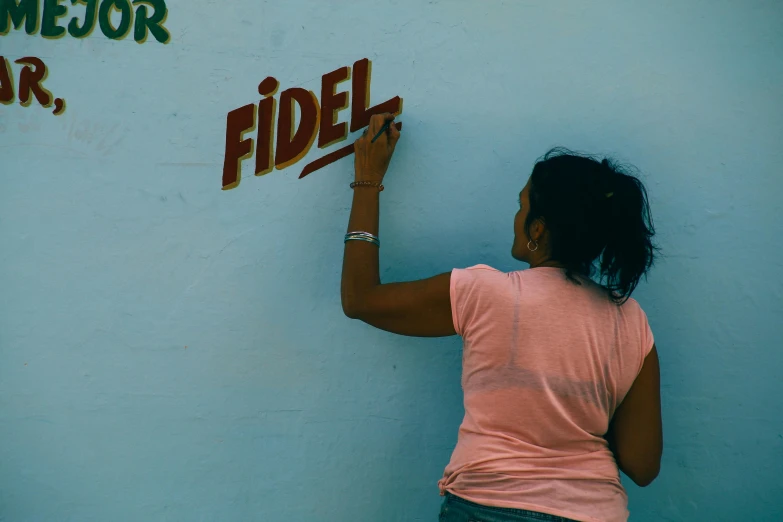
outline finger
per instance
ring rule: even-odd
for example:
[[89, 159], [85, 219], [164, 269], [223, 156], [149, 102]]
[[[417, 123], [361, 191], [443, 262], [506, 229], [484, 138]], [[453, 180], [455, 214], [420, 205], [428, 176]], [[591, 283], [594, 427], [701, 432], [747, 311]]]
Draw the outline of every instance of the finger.
[[380, 129], [384, 124], [386, 120], [385, 114], [376, 114], [371, 116], [369, 127], [369, 131], [372, 137], [375, 137], [380, 130]]
[[396, 135], [397, 139], [400, 135], [400, 131], [397, 123], [392, 123], [389, 127], [389, 133], [391, 137], [395, 137]]
[[399, 130], [396, 125], [392, 124], [389, 129], [389, 141], [392, 147], [396, 146], [396, 144], [399, 139], [401, 134]]
[[388, 128], [384, 132], [386, 140], [388, 144], [392, 145], [394, 124], [390, 124]]
[[378, 115], [372, 115], [369, 123], [367, 129], [370, 135], [374, 138], [382, 124], [379, 120]]
[[395, 136], [399, 137], [400, 132], [398, 128], [397, 129], [397, 124], [392, 121], [389, 126], [388, 131], [390, 139], [391, 138]]

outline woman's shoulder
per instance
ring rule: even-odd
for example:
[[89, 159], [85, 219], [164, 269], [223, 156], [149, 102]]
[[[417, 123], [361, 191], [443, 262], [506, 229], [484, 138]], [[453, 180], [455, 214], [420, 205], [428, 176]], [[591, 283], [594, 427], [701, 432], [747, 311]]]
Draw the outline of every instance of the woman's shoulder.
[[625, 310], [636, 314], [642, 316], [646, 321], [647, 317], [646, 312], [639, 301], [629, 296], [625, 302], [621, 306]]
[[495, 268], [485, 264], [477, 264], [475, 265], [463, 268], [460, 270], [487, 270], [493, 272], [500, 273], [504, 273], [499, 270]]
[[534, 269], [529, 268], [527, 269], [514, 270], [506, 272], [498, 269], [486, 264], [478, 264], [462, 268], [455, 268], [454, 270], [463, 272], [461, 273], [474, 275], [478, 274], [490, 276], [505, 277], [509, 278], [518, 277], [534, 277], [538, 275], [546, 277], [562, 273], [563, 269], [551, 267], [541, 267]]
[[491, 288], [496, 289], [507, 284], [508, 274], [486, 264], [477, 264], [463, 268], [456, 268], [452, 270], [451, 277], [451, 283], [452, 287], [458, 287], [476, 289], [482, 288], [487, 290]]
[[460, 278], [465, 280], [501, 282], [508, 281], [515, 272], [505, 272], [486, 264], [477, 264], [467, 267], [454, 269], [452, 272], [452, 277]]

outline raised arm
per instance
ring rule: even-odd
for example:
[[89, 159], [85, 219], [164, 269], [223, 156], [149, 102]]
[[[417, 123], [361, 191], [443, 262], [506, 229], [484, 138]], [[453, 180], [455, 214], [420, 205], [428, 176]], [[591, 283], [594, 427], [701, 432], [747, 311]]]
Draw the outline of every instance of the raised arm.
[[[451, 273], [446, 273], [422, 280], [400, 283], [382, 284], [379, 275], [379, 247], [372, 243], [360, 240], [350, 240], [345, 243], [341, 288], [342, 308], [348, 317], [361, 320], [375, 327], [394, 333], [411, 336], [430, 337], [455, 335], [451, 312], [449, 285]], [[383, 180], [400, 134], [394, 125], [372, 144], [372, 140], [387, 120], [393, 120], [394, 116], [390, 114], [372, 116], [368, 130], [355, 144], [355, 180], [380, 184]], [[380, 188], [369, 185], [359, 185], [354, 188], [353, 203], [347, 232], [366, 232], [378, 237]]]

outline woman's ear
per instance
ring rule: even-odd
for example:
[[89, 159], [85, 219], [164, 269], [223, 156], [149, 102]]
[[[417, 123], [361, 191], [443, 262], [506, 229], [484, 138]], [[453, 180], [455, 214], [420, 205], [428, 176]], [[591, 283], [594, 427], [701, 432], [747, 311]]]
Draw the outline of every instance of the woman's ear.
[[541, 241], [546, 231], [546, 226], [543, 218], [537, 218], [532, 224], [530, 230], [530, 238], [536, 241]]

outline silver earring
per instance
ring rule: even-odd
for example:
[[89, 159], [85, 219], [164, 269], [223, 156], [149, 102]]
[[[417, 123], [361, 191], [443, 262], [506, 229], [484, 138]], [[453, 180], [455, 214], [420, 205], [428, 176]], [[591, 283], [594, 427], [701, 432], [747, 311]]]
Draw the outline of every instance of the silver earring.
[[533, 242], [532, 240], [528, 242], [527, 246], [530, 251], [533, 252], [537, 250], [539, 246], [537, 240], [535, 243], [535, 248], [531, 248], [530, 245], [531, 242]]

